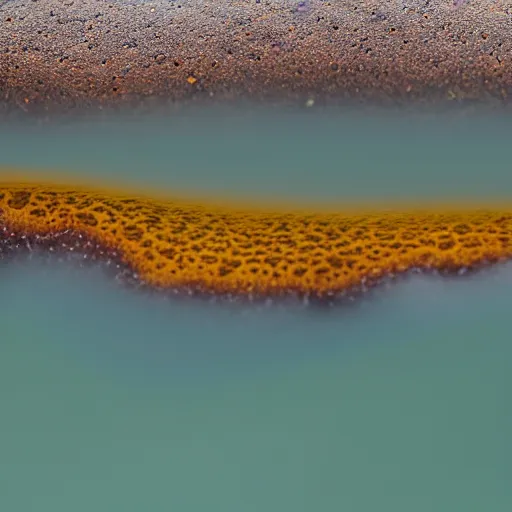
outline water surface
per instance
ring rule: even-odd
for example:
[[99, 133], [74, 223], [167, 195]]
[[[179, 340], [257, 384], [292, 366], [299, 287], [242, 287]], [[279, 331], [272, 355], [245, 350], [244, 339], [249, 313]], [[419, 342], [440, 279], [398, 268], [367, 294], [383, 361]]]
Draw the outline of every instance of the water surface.
[[[234, 307], [166, 301], [125, 291], [94, 270], [79, 270], [66, 264], [43, 264], [37, 261], [0, 265], [0, 402], [0, 508], [11, 511], [128, 511], [176, 509], [182, 511], [355, 511], [509, 511], [512, 505], [510, 432], [512, 428], [510, 315], [512, 272], [511, 265], [455, 282], [417, 277], [387, 290], [349, 310], [314, 311], [297, 308]], [[206, 115], [154, 121], [110, 119], [99, 124], [80, 122], [51, 126], [1, 126], [1, 163], [37, 169], [59, 167], [66, 176], [99, 177], [162, 187], [327, 201], [360, 198], [512, 197], [512, 186], [507, 159], [506, 120], [481, 117], [478, 125], [466, 118], [322, 116], [306, 113], [277, 117], [228, 114], [219, 122]]]

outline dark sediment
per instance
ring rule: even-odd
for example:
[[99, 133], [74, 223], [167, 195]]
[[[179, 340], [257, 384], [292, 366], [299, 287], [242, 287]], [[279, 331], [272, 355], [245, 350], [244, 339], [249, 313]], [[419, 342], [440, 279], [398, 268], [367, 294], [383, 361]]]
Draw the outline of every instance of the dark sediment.
[[357, 101], [391, 104], [466, 102], [509, 104], [512, 93], [512, 3], [501, 0], [396, 0], [385, 2], [362, 0], [240, 0], [236, 1], [158, 0], [151, 2], [132, 0], [0, 0], [0, 111], [28, 111], [146, 105], [161, 101], [171, 104], [197, 103], [202, 104], [244, 100], [300, 104], [330, 104]]

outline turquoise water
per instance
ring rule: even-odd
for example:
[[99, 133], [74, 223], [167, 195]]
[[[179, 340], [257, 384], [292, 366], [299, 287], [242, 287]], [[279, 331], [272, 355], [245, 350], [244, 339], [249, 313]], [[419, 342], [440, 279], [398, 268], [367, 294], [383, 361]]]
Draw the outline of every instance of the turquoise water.
[[403, 116], [392, 112], [361, 116], [351, 111], [303, 112], [278, 113], [215, 110], [206, 112], [181, 113], [175, 117], [134, 118], [129, 116], [78, 121], [43, 126], [11, 123], [0, 126], [1, 164], [61, 170], [63, 176], [94, 177], [135, 186], [139, 184], [200, 194], [239, 194], [278, 199], [286, 198], [315, 202], [322, 200], [336, 201], [373, 198], [411, 199], [468, 197], [487, 198], [512, 196], [509, 150], [512, 125], [510, 118], [476, 114], [428, 114]]
[[[0, 266], [0, 404], [0, 509], [11, 511], [138, 511], [142, 510], [217, 511], [471, 511], [508, 511], [512, 507], [510, 434], [512, 430], [510, 305], [512, 300], [512, 265], [454, 282], [417, 277], [381, 292], [355, 308], [314, 311], [292, 308], [233, 307], [168, 301], [125, 291], [95, 270], [79, 270], [66, 264], [35, 261]], [[506, 120], [457, 118], [324, 116], [309, 113], [274, 117], [229, 114], [214, 128], [212, 118], [195, 115], [164, 121], [111, 119], [106, 122], [75, 122], [57, 126], [7, 126], [0, 128], [1, 164], [61, 168], [78, 176], [101, 176], [124, 182], [181, 189], [332, 200], [362, 197], [512, 197], [506, 140]]]

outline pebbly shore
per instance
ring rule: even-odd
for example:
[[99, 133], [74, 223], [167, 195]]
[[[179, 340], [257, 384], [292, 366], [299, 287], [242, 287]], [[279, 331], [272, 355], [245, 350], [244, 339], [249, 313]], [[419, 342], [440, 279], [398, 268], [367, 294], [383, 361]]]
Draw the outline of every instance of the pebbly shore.
[[313, 105], [356, 101], [384, 104], [435, 104], [453, 102], [508, 104], [512, 95], [512, 2], [500, 0], [390, 0], [381, 2], [366, 0], [153, 0], [0, 0], [0, 113], [14, 109], [23, 112], [149, 104], [162, 101], [172, 104], [202, 104], [243, 101]]

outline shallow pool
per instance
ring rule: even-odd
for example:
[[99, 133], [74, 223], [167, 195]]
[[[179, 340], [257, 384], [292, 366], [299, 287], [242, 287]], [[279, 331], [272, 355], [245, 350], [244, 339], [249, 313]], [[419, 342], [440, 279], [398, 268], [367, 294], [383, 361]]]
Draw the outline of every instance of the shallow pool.
[[[340, 511], [508, 511], [512, 507], [510, 434], [512, 421], [509, 391], [512, 387], [510, 307], [512, 300], [512, 265], [455, 281], [417, 277], [382, 291], [353, 308], [321, 311], [290, 307], [236, 307], [165, 300], [126, 291], [93, 270], [79, 270], [68, 265], [35, 261], [0, 265], [0, 506], [11, 512], [36, 510], [53, 512], [169, 510], [190, 511]], [[317, 202], [368, 199], [431, 199], [512, 197], [508, 142], [512, 122], [493, 117], [382, 114], [364, 117], [353, 112], [287, 113], [217, 111], [165, 119], [111, 118], [41, 126], [23, 124], [0, 127], [1, 164], [29, 168], [36, 173], [58, 168], [64, 178], [94, 178], [162, 189]]]

